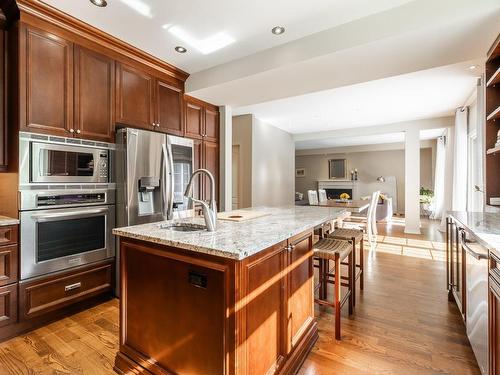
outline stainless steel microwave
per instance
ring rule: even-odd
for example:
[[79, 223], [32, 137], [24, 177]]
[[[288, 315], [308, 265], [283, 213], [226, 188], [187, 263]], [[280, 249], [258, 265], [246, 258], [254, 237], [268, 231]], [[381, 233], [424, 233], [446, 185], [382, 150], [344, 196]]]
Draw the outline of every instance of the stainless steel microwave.
[[77, 139], [20, 132], [20, 161], [20, 185], [52, 184], [104, 184], [112, 182], [113, 174], [111, 170], [114, 144]]

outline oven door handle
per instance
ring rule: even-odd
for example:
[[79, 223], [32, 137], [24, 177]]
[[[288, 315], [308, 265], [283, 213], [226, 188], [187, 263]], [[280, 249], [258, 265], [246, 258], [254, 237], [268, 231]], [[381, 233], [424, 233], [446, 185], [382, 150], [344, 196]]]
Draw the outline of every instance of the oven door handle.
[[77, 211], [73, 211], [66, 213], [40, 214], [35, 214], [30, 217], [38, 222], [44, 222], [57, 221], [61, 219], [69, 219], [90, 217], [94, 216], [98, 216], [109, 211], [109, 208], [100, 208], [102, 209], [82, 210]]

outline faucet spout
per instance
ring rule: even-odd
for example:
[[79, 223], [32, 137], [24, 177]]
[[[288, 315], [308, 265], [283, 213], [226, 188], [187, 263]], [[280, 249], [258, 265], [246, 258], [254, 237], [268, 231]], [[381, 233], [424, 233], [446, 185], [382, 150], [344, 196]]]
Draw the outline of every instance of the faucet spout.
[[[198, 169], [192, 174], [184, 194], [186, 197], [194, 202], [201, 204], [206, 225], [208, 231], [215, 231], [217, 226], [217, 207], [215, 197], [215, 180], [211, 172], [205, 169]], [[201, 174], [205, 174], [209, 177], [210, 183], [211, 198], [210, 199], [209, 204], [202, 200], [194, 198], [192, 195], [193, 194], [192, 190], [195, 177]]]

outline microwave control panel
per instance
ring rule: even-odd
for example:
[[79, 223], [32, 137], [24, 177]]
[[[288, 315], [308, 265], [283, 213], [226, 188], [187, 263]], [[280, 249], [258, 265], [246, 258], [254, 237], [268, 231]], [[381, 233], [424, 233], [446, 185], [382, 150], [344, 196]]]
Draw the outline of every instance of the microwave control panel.
[[99, 155], [99, 163], [98, 168], [99, 180], [103, 182], [108, 182], [108, 169], [109, 164], [108, 159], [108, 152], [102, 151]]

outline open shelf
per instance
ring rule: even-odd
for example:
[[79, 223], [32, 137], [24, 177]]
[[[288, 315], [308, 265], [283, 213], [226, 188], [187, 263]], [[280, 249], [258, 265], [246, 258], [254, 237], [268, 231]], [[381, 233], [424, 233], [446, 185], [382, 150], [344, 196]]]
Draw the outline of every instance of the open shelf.
[[487, 120], [494, 120], [500, 118], [500, 104], [494, 111], [487, 116]]
[[500, 83], [500, 65], [498, 68], [488, 81], [486, 85], [488, 87], [490, 87], [496, 84]]
[[492, 148], [491, 148], [487, 150], [487, 154], [489, 155], [490, 154], [500, 153], [500, 146]]

